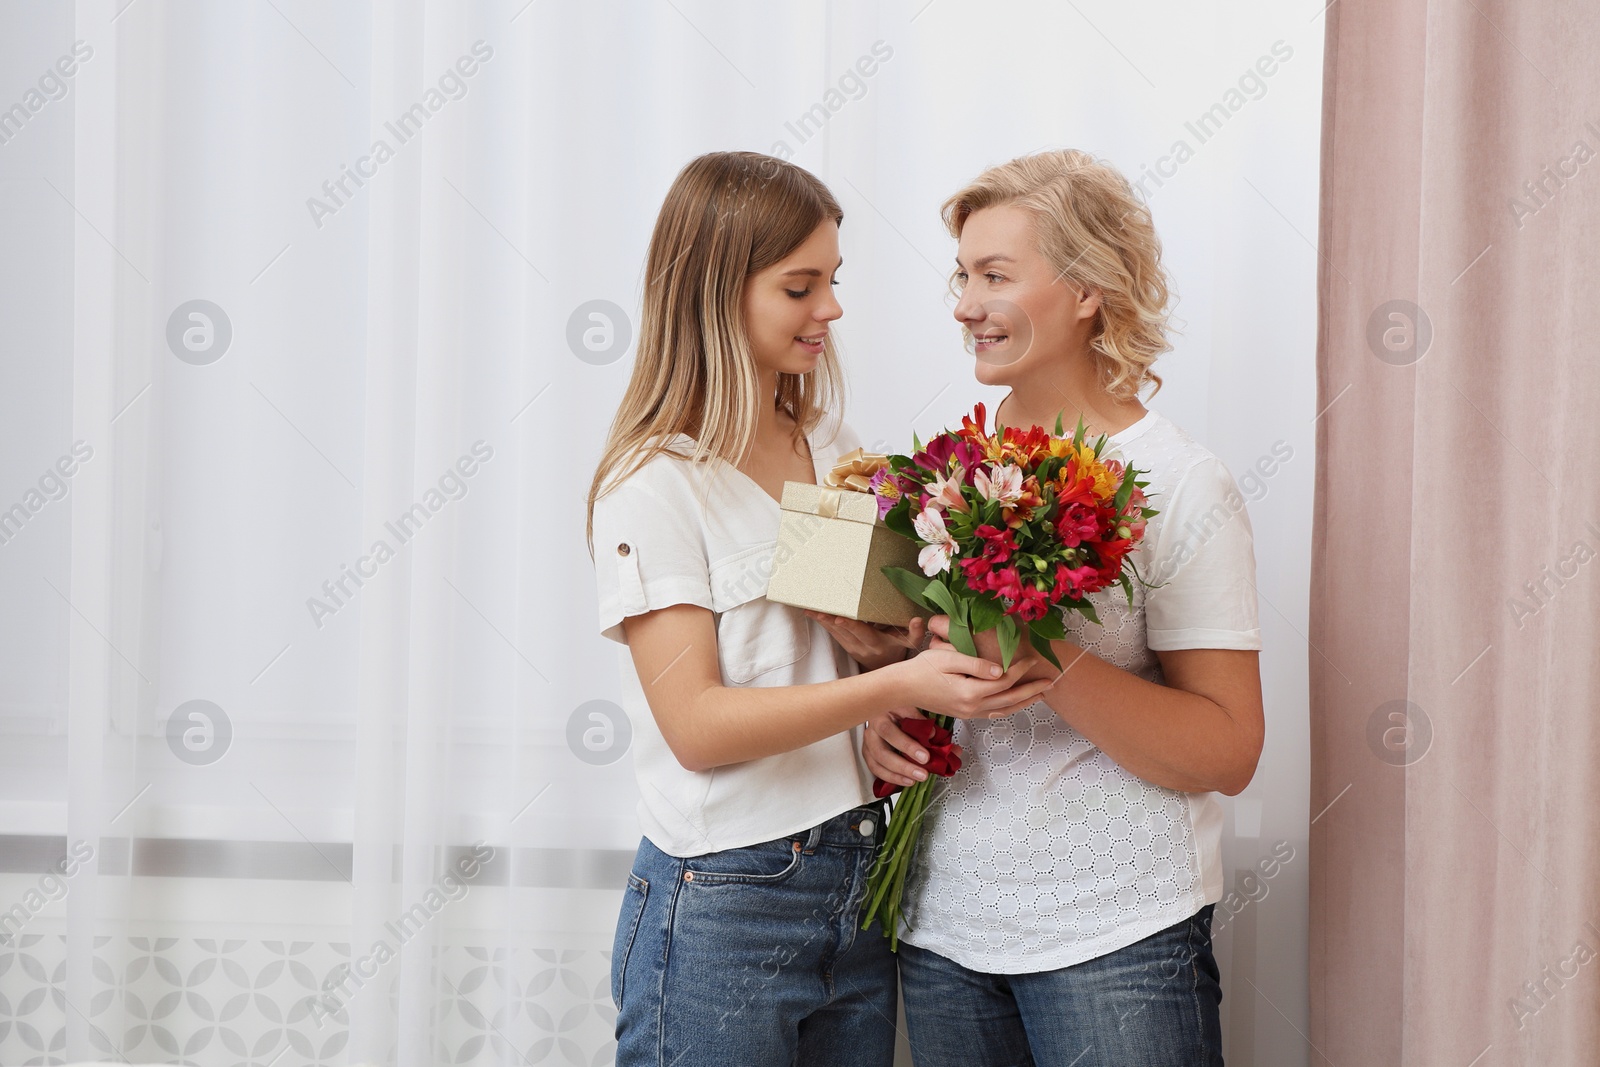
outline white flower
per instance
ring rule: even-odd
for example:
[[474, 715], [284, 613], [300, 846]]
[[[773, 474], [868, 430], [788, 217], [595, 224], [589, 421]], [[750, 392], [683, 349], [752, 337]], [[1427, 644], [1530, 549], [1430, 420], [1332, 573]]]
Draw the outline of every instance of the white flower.
[[962, 494], [962, 481], [952, 478], [946, 478], [941, 472], [935, 472], [931, 481], [927, 487], [932, 503], [962, 513], [967, 513], [970, 509]]
[[989, 468], [988, 472], [981, 468], [974, 473], [974, 485], [986, 499], [1006, 503], [1014, 503], [1021, 499], [1023, 492], [1023, 473], [1020, 468], [1009, 464], [1001, 464]]
[[942, 513], [931, 504], [913, 518], [914, 528], [919, 538], [928, 543], [919, 554], [918, 563], [926, 577], [950, 570], [950, 561], [956, 547], [952, 536], [945, 527]]

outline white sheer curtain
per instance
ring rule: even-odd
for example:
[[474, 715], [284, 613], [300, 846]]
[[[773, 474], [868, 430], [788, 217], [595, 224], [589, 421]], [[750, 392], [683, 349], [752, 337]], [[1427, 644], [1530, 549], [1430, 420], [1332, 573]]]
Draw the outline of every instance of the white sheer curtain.
[[[828, 182], [845, 206], [842, 347], [854, 388], [848, 415], [865, 440], [896, 447], [999, 395], [975, 386], [943, 293], [952, 248], [936, 217], [941, 199], [985, 164], [1045, 146], [1087, 147], [1145, 181], [1179, 289], [1184, 328], [1156, 403], [1225, 459], [1245, 488], [1258, 537], [1270, 737], [1258, 780], [1231, 808], [1225, 856], [1240, 906], [1220, 934], [1230, 1063], [1305, 1063], [1305, 628], [1313, 404], [1312, 332], [1321, 25], [1316, 5], [964, 5], [948, 1], [767, 7], [704, 0], [637, 3], [83, 0], [0, 9], [0, 109], [0, 171], [0, 346], [0, 896], [0, 1062], [610, 1063], [610, 930], [636, 834], [627, 724], [616, 705], [615, 651], [596, 634], [582, 496], [626, 374], [648, 228], [672, 175], [695, 153], [730, 146], [787, 153]], [[1250, 871], [1281, 842], [1295, 855], [1270, 877]]]

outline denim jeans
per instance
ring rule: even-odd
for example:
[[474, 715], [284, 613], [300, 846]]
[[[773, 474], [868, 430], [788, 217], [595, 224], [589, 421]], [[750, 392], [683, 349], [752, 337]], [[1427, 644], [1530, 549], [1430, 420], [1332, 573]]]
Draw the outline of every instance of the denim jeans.
[[1022, 974], [990, 974], [970, 970], [938, 954], [901, 942], [899, 954], [909, 1037], [917, 1067], [1187, 1067], [1221, 1067], [1220, 978], [1211, 948], [1210, 927], [1213, 905], [1206, 905], [1198, 913], [1138, 942], [1084, 963], [1054, 970]]
[[866, 881], [883, 836], [882, 804], [844, 812], [807, 831], [755, 845], [684, 859], [666, 855], [645, 838], [639, 845], [618, 922], [612, 959], [612, 993], [617, 1010], [617, 1067], [787, 1067], [891, 1067], [894, 1046], [897, 980], [895, 959], [878, 924], [860, 930]]

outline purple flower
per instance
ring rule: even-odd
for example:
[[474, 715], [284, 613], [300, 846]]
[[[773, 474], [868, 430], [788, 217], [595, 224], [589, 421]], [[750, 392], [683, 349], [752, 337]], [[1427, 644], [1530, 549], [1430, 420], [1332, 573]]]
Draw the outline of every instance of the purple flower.
[[889, 467], [885, 466], [877, 470], [871, 477], [869, 483], [877, 502], [878, 520], [882, 520], [892, 508], [902, 494], [899, 482]]
[[941, 434], [928, 442], [924, 450], [911, 458], [917, 466], [941, 473], [949, 473], [952, 457], [959, 465], [961, 482], [968, 485], [972, 484], [974, 472], [984, 460], [984, 452], [980, 446], [951, 434]]

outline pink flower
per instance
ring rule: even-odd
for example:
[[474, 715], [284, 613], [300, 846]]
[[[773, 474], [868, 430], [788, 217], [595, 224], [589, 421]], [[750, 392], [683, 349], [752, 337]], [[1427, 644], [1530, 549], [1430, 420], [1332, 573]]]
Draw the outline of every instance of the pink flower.
[[1006, 503], [1015, 503], [1020, 500], [1023, 494], [1023, 473], [1020, 468], [1010, 464], [997, 464], [986, 471], [980, 467], [973, 473], [973, 484], [986, 499]]
[[945, 508], [965, 514], [971, 509], [962, 495], [960, 480], [947, 478], [943, 473], [935, 472], [926, 487], [933, 506]]

